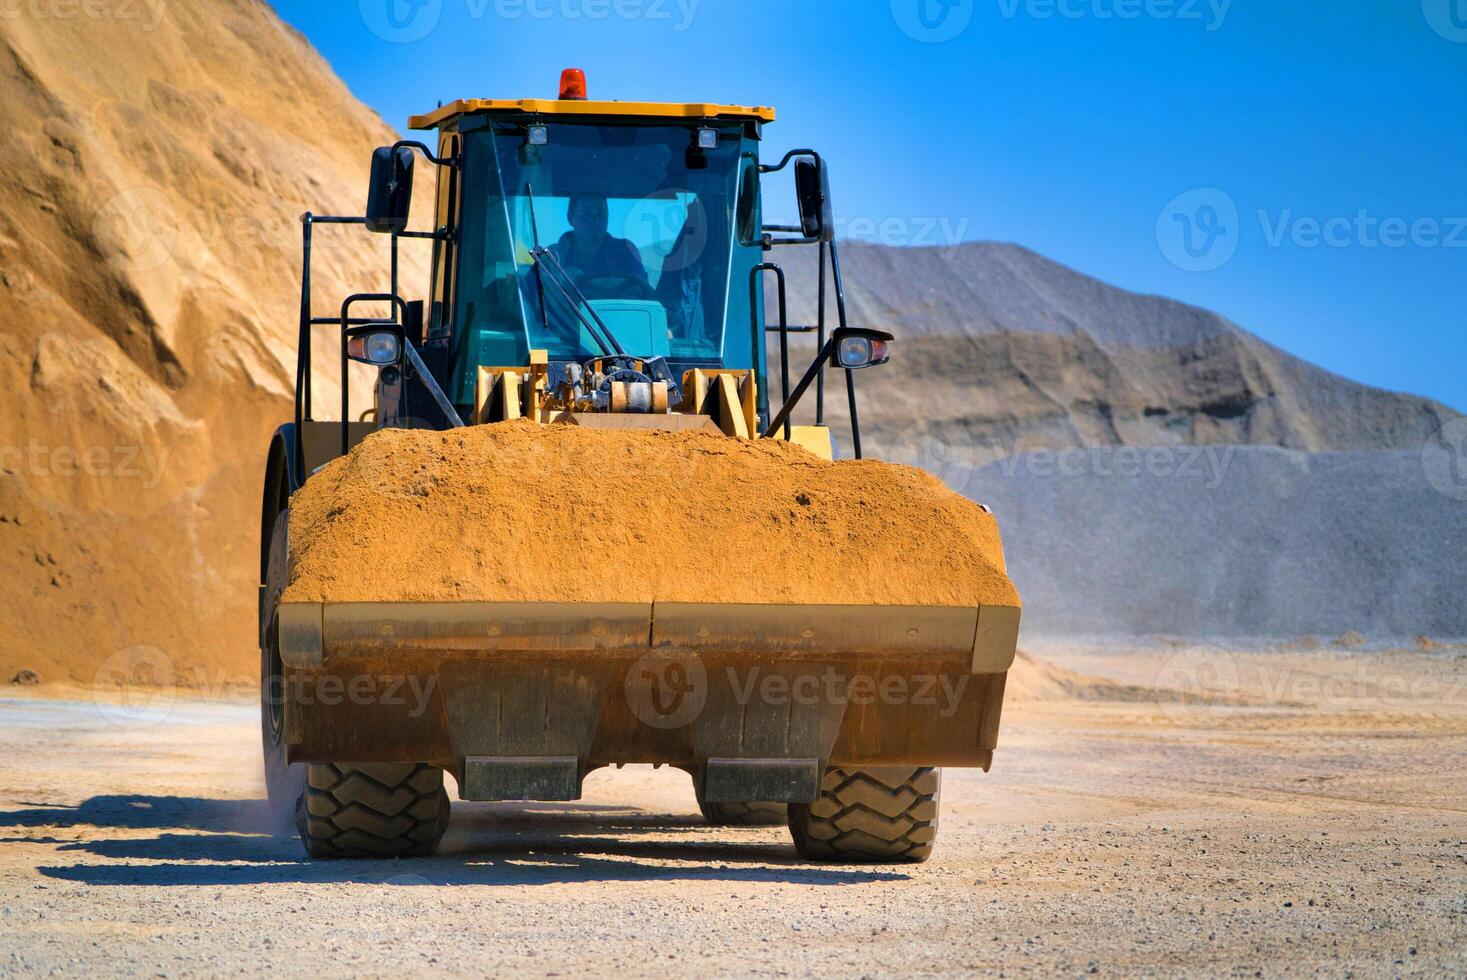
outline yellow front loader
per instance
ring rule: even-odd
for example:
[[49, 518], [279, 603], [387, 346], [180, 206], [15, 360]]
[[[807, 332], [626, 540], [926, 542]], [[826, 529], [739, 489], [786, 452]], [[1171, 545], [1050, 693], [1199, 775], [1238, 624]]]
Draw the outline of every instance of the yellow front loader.
[[[940, 767], [990, 767], [1019, 626], [1019, 603], [995, 555], [1002, 590], [944, 605], [889, 605], [877, 594], [860, 603], [621, 601], [306, 601], [291, 599], [293, 499], [317, 473], [378, 429], [541, 424], [607, 429], [703, 431], [734, 440], [787, 440], [828, 461], [834, 449], [823, 420], [827, 378], [845, 383], [856, 456], [861, 456], [856, 377], [890, 358], [891, 336], [847, 324], [825, 161], [811, 150], [761, 164], [760, 142], [774, 110], [724, 105], [591, 101], [573, 69], [556, 100], [459, 100], [411, 122], [438, 137], [377, 150], [365, 217], [304, 216], [305, 258], [295, 419], [279, 429], [269, 453], [262, 514], [260, 612], [263, 742], [272, 809], [291, 819], [315, 857], [423, 855], [435, 850], [448, 822], [447, 772], [464, 800], [577, 800], [588, 771], [631, 763], [675, 766], [689, 773], [704, 814], [716, 824], [787, 822], [801, 855], [819, 860], [923, 860], [931, 853], [938, 819]], [[346, 223], [391, 238], [391, 286], [316, 312], [309, 273], [316, 230]], [[808, 327], [787, 324], [781, 250], [813, 246], [833, 275], [837, 319]], [[323, 335], [340, 348], [342, 403], [333, 421], [313, 417], [312, 344]], [[401, 239], [430, 239], [435, 257], [426, 299], [407, 302], [396, 280]], [[773, 227], [763, 219], [763, 177], [792, 174], [800, 223]], [[437, 171], [435, 219], [430, 230], [407, 227], [417, 159]], [[378, 369], [372, 405], [351, 404], [348, 364]], [[796, 379], [788, 362], [790, 333], [810, 332], [819, 354]], [[771, 406], [766, 336], [779, 338], [779, 406]], [[766, 323], [766, 284], [775, 285], [779, 323]], [[793, 409], [813, 401], [815, 425], [792, 424]], [[912, 555], [913, 562], [941, 563], [945, 555]], [[716, 555], [718, 541], [688, 543]], [[538, 474], [522, 474], [529, 494]]]

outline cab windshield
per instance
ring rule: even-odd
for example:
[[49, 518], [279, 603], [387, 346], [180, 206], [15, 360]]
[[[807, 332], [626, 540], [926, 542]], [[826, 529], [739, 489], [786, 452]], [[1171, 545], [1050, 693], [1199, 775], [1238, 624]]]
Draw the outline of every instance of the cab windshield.
[[[484, 172], [490, 155], [471, 151], [466, 193], [490, 198], [489, 216], [476, 228], [467, 218], [480, 209], [466, 206], [460, 296], [468, 330], [499, 327], [512, 301], [532, 349], [548, 349], [553, 360], [585, 359], [604, 353], [573, 308], [585, 301], [630, 354], [716, 362], [722, 355], [740, 147], [738, 128], [721, 133], [716, 147], [699, 149], [697, 128], [548, 124], [531, 139], [531, 126], [498, 122], [489, 133], [471, 134], [471, 138], [492, 138], [498, 177]], [[538, 244], [550, 252], [557, 270], [538, 270], [531, 250]], [[562, 271], [577, 289], [562, 291], [548, 272]]]

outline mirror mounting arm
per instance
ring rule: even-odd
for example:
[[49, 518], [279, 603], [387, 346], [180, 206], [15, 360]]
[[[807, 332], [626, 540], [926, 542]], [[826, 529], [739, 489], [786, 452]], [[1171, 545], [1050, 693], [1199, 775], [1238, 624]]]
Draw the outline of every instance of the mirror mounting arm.
[[434, 154], [428, 146], [420, 141], [408, 140], [402, 140], [394, 144], [392, 149], [408, 148], [416, 150], [422, 154], [429, 162], [437, 166], [446, 166], [455, 167], [459, 165], [460, 159], [458, 155], [454, 155], [440, 158]]

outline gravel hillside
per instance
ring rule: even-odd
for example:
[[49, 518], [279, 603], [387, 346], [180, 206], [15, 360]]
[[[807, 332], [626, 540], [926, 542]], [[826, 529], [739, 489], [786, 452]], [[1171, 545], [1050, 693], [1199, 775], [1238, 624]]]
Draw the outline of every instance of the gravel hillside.
[[[848, 243], [840, 247], [852, 323], [890, 330], [901, 341], [891, 366], [861, 375], [863, 429], [875, 445], [895, 449], [900, 442], [937, 437], [982, 460], [1030, 449], [1081, 446], [1258, 445], [1310, 451], [1418, 450], [1456, 411], [1426, 399], [1376, 389], [1344, 379], [1281, 351], [1215, 313], [1168, 299], [1121, 290], [1015, 245], [977, 242], [949, 248], [900, 248]], [[817, 274], [814, 250], [794, 248], [775, 255], [789, 271], [792, 322], [814, 323]], [[830, 402], [831, 418], [845, 428], [845, 400], [842, 388]], [[804, 351], [792, 359], [796, 375], [809, 361]]]
[[1010, 572], [1025, 601], [1025, 630], [1050, 634], [1144, 634], [1291, 639], [1312, 635], [1331, 640], [1353, 630], [1368, 638], [1467, 638], [1467, 565], [1467, 504], [1432, 487], [1417, 452], [1311, 454], [1252, 446], [1156, 451], [1097, 449], [1066, 454], [1030, 453], [971, 471], [949, 468], [948, 484], [993, 507], [1003, 529]]

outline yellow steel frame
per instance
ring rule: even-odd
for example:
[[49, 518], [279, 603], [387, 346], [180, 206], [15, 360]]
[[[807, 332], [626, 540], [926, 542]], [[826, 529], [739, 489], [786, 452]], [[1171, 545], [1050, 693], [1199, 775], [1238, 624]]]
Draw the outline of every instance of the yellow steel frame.
[[747, 119], [773, 123], [777, 115], [773, 107], [752, 107], [706, 103], [665, 103], [614, 101], [527, 99], [518, 100], [486, 99], [463, 99], [447, 104], [429, 113], [410, 117], [409, 128], [417, 130], [433, 129], [459, 116], [483, 113], [523, 113], [568, 116], [627, 116], [649, 118], [707, 119], [724, 118]]

